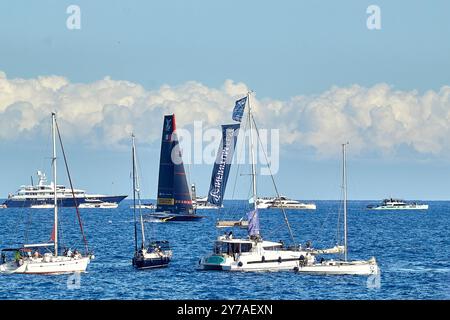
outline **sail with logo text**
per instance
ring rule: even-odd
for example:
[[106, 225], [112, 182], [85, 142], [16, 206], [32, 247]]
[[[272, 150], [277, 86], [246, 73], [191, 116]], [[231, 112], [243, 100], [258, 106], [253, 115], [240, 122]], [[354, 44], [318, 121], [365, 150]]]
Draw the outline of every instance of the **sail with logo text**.
[[[257, 184], [256, 177], [255, 146], [253, 129], [256, 129], [256, 136], [260, 142], [258, 131], [253, 116], [250, 102], [251, 92], [235, 102], [232, 119], [240, 123], [247, 108], [247, 122], [249, 126], [249, 148], [251, 159], [251, 184], [252, 194], [249, 203], [250, 207], [248, 211], [244, 211], [242, 220], [236, 221], [219, 221], [216, 227], [247, 227], [247, 237], [234, 237], [232, 233], [219, 236], [215, 241], [213, 253], [199, 259], [199, 270], [246, 271], [269, 271], [294, 270], [298, 265], [299, 261], [313, 263], [316, 252], [309, 246], [305, 248], [296, 244], [286, 214], [283, 209], [284, 219], [293, 243], [291, 247], [285, 247], [284, 243], [264, 240], [261, 234], [257, 201]], [[225, 130], [213, 172], [208, 202], [221, 204], [225, 188], [230, 164], [233, 152], [227, 152], [227, 145], [236, 139], [237, 134], [232, 137], [238, 126], [236, 126], [227, 134]], [[278, 196], [278, 191], [272, 174], [271, 178]], [[320, 253], [328, 253], [326, 249]], [[267, 165], [270, 170], [267, 160]]]
[[151, 217], [163, 221], [195, 221], [204, 217], [197, 215], [192, 203], [192, 197], [189, 188], [183, 163], [181, 150], [176, 132], [175, 114], [164, 116], [162, 135], [159, 174], [157, 200], [157, 205], [154, 213], [147, 214]]
[[[232, 124], [222, 125], [222, 138], [213, 168], [211, 177], [210, 188], [208, 193], [207, 204], [215, 207], [219, 209], [223, 206], [223, 201], [232, 161], [240, 128], [240, 123]], [[247, 227], [247, 221], [242, 219], [238, 221], [218, 221], [216, 226], [220, 228], [223, 227], [230, 227], [234, 226]]]

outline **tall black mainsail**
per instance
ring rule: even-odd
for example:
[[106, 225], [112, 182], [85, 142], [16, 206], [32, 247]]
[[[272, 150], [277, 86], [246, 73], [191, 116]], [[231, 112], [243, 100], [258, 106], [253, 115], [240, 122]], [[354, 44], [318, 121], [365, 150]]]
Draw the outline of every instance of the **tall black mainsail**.
[[200, 217], [195, 215], [192, 203], [192, 199], [187, 181], [180, 148], [178, 138], [176, 134], [176, 129], [175, 114], [164, 116], [164, 120], [162, 134], [159, 175], [157, 201], [157, 206], [155, 212], [160, 213], [173, 214], [165, 217], [160, 215], [161, 218], [174, 221], [177, 220], [191, 220]]

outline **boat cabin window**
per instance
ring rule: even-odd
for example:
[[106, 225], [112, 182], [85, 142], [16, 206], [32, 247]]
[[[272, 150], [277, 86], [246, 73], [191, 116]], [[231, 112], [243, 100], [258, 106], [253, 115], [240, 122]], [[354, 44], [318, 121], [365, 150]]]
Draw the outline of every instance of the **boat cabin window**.
[[233, 255], [235, 253], [250, 252], [252, 247], [252, 243], [231, 243], [221, 242], [217, 242], [215, 243], [214, 252], [216, 254], [220, 254], [224, 253], [229, 255]]

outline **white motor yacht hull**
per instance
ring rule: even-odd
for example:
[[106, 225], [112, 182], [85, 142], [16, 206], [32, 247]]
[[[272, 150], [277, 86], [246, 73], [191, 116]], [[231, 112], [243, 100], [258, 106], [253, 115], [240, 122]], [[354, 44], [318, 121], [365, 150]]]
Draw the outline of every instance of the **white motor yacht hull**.
[[275, 205], [268, 207], [271, 208], [276, 208], [280, 209], [282, 208], [286, 209], [305, 210], [316, 210], [316, 205], [314, 204], [308, 204], [300, 203], [302, 204], [284, 205]]
[[212, 270], [240, 272], [265, 271], [292, 271], [299, 265], [299, 261], [309, 260], [313, 262], [314, 258], [309, 252], [303, 251], [276, 250], [272, 251], [255, 252], [240, 254], [234, 256], [228, 255], [216, 255], [214, 254], [204, 258], [199, 261], [199, 270]]
[[405, 206], [377, 206], [379, 207], [368, 208], [371, 210], [428, 210], [429, 206], [430, 205], [409, 205]]
[[20, 264], [14, 261], [4, 263], [0, 265], [0, 273], [36, 274], [60, 274], [78, 272], [85, 272], [90, 261], [89, 257], [74, 258], [62, 256], [55, 257], [47, 257], [36, 259], [34, 258], [25, 260]]

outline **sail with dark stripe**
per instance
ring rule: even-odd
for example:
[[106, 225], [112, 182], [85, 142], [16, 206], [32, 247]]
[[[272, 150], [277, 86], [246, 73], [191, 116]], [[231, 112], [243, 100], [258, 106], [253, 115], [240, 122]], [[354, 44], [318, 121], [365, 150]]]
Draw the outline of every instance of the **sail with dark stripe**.
[[239, 132], [240, 124], [233, 124], [229, 125], [222, 125], [222, 140], [218, 150], [216, 160], [213, 168], [209, 192], [208, 193], [208, 203], [212, 204], [219, 207], [222, 206], [225, 191], [229, 173], [233, 156], [237, 138]]
[[157, 205], [156, 212], [168, 212], [178, 214], [188, 214], [193, 212], [192, 200], [187, 181], [178, 139], [176, 133], [175, 115], [166, 115], [164, 118], [161, 147], [159, 176], [158, 185]]

